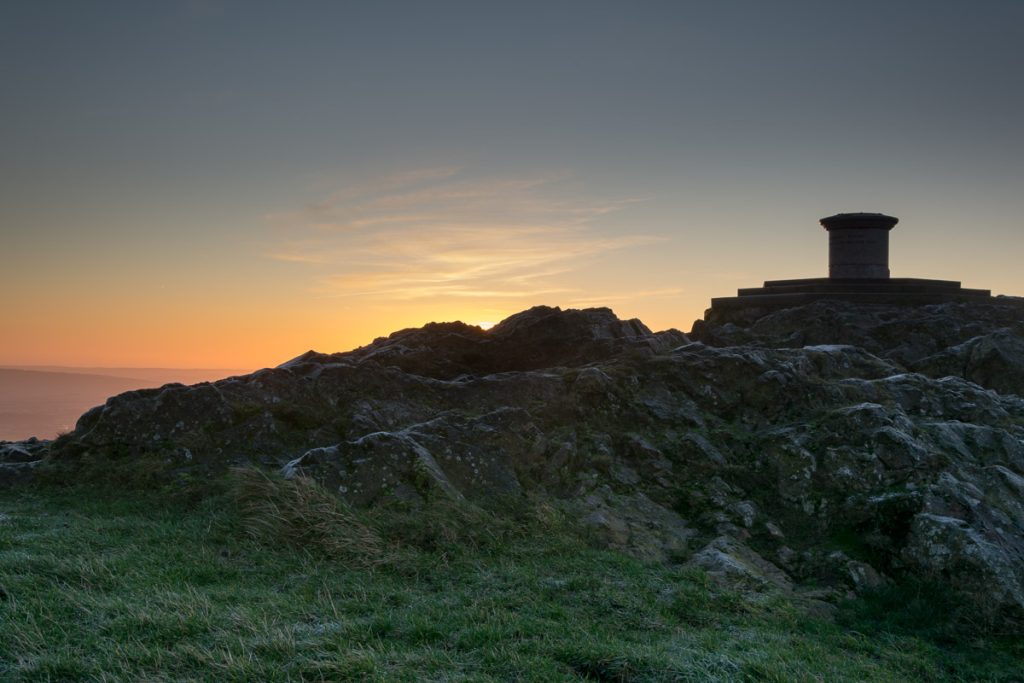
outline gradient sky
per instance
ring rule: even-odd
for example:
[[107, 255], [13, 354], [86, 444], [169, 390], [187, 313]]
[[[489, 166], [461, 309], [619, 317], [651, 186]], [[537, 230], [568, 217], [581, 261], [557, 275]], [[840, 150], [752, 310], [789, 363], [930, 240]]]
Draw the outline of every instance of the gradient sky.
[[0, 11], [0, 364], [37, 364], [253, 368], [277, 364], [306, 350], [344, 351], [400, 328], [436, 320], [495, 321], [532, 305], [610, 306], [622, 317], [639, 317], [653, 328], [688, 328], [714, 297], [771, 279], [825, 275], [828, 239], [816, 220], [840, 211], [881, 211], [901, 217], [890, 244], [893, 276], [948, 278], [1001, 293], [1024, 294], [1024, 2], [484, 2], [59, 2], [5, 1]]

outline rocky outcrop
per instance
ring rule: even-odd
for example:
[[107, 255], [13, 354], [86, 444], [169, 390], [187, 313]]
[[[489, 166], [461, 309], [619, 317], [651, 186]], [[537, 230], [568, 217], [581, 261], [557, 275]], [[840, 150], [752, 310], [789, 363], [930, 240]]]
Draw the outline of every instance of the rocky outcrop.
[[562, 311], [556, 307], [537, 306], [506, 319], [488, 331], [462, 323], [431, 323], [423, 327], [399, 331], [352, 352], [327, 355], [310, 351], [281, 367], [287, 367], [310, 362], [323, 364], [342, 360], [379, 363], [421, 376], [449, 379], [464, 375], [578, 366], [627, 351], [649, 355], [662, 352], [688, 341], [688, 337], [676, 330], [654, 333], [638, 320], [620, 321], [609, 308]]
[[842, 344], [855, 346], [908, 370], [934, 377], [957, 376], [1004, 393], [1024, 394], [1024, 300], [1016, 297], [997, 297], [982, 303], [950, 303], [925, 306], [862, 305], [839, 301], [821, 301], [801, 307], [781, 310], [750, 320], [745, 317], [749, 312], [738, 310], [731, 315], [718, 313], [709, 320], [696, 321], [690, 336], [695, 340], [716, 346], [761, 346], [773, 348], [799, 348], [810, 345]]
[[1018, 307], [946, 305], [904, 309], [822, 302], [755, 320], [698, 323], [689, 338], [678, 332], [653, 333], [637, 321], [620, 321], [607, 309], [568, 311], [539, 307], [514, 316], [488, 332], [455, 322], [399, 332], [346, 354], [307, 353], [274, 369], [190, 387], [175, 385], [118, 395], [82, 417], [73, 433], [52, 446], [56, 456], [70, 463], [87, 452], [117, 458], [157, 453], [173, 469], [194, 475], [241, 463], [261, 463], [316, 478], [352, 504], [371, 505], [395, 499], [414, 503], [436, 496], [474, 499], [527, 492], [548, 497], [576, 518], [599, 543], [654, 560], [687, 561], [727, 580], [797, 591], [810, 582], [836, 595], [865, 590], [907, 573], [950, 583], [1010, 621], [1024, 617], [1024, 405], [1020, 381], [1022, 326]]
[[933, 377], [958, 376], [985, 387], [1004, 393], [1024, 394], [1024, 328], [1018, 326], [1011, 328], [1003, 328], [968, 339], [963, 342], [943, 349], [932, 355], [912, 359], [908, 364], [913, 370]]

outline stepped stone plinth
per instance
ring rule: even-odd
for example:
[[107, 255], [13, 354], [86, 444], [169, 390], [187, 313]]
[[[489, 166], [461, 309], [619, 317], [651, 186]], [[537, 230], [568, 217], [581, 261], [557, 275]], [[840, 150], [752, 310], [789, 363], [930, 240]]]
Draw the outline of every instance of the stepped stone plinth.
[[923, 305], [962, 301], [970, 302], [987, 301], [993, 298], [989, 290], [965, 289], [956, 281], [890, 277], [889, 262], [889, 233], [898, 222], [898, 218], [878, 213], [844, 213], [823, 218], [819, 222], [829, 233], [829, 277], [804, 279], [765, 281], [762, 287], [740, 289], [735, 297], [713, 298], [711, 307], [705, 312], [705, 320], [722, 320], [735, 317], [752, 318], [785, 308], [790, 308], [826, 299], [866, 304]]

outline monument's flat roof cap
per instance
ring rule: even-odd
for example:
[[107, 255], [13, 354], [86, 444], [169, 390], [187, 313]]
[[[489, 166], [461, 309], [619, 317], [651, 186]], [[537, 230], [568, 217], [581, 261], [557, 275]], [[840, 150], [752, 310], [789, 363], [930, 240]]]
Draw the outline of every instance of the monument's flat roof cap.
[[898, 218], [879, 213], [841, 213], [820, 219], [820, 223], [826, 230], [839, 229], [882, 229], [891, 230], [898, 222]]

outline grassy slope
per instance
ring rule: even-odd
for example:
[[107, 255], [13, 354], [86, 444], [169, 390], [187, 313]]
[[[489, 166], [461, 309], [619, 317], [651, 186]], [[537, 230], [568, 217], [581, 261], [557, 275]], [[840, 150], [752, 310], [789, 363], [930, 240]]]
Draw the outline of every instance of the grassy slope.
[[254, 541], [234, 499], [220, 495], [195, 505], [168, 502], [154, 494], [100, 494], [93, 490], [0, 492], [0, 680], [122, 680], [669, 681], [742, 680], [797, 681], [1020, 680], [1024, 654], [1021, 643], [934, 630], [936, 614], [906, 614], [907, 596], [846, 607], [837, 623], [811, 618], [784, 599], [719, 590], [701, 574], [676, 566], [652, 566], [580, 544], [557, 524], [533, 522], [490, 528], [485, 517], [462, 518], [448, 526], [441, 515], [382, 513], [372, 522], [389, 544], [388, 556], [369, 566], [348, 555], [344, 561], [320, 551], [301, 551], [266, 536]]

